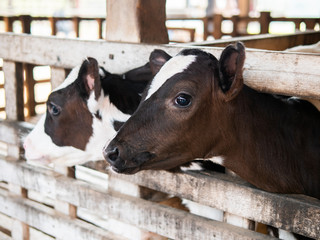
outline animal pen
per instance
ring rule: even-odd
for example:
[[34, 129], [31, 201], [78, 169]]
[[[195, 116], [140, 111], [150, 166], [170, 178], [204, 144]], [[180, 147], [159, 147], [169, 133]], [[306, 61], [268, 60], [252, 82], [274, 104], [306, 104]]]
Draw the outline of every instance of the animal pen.
[[[77, 40], [4, 33], [0, 35], [0, 58], [3, 58], [3, 68], [5, 79], [6, 109], [7, 119], [0, 122], [0, 138], [2, 149], [0, 157], [0, 239], [136, 239], [140, 237], [140, 230], [153, 232], [172, 239], [273, 239], [273, 237], [254, 231], [259, 222], [265, 224], [312, 238], [320, 239], [320, 204], [319, 200], [300, 195], [274, 194], [257, 189], [240, 179], [229, 175], [206, 171], [189, 171], [182, 173], [173, 173], [165, 171], [144, 171], [131, 176], [115, 174], [106, 170], [104, 162], [94, 162], [69, 168], [47, 168], [31, 165], [23, 160], [21, 148], [21, 136], [31, 130], [32, 125], [23, 121], [23, 64], [50, 65], [52, 73], [52, 86], [58, 86], [65, 77], [65, 71], [79, 64], [86, 56], [93, 56], [110, 72], [121, 73], [145, 63], [153, 49], [160, 48], [174, 55], [187, 46], [171, 45], [150, 45], [106, 42], [102, 40], [92, 41]], [[256, 89], [267, 92], [320, 99], [320, 75], [319, 70], [320, 60], [319, 55], [256, 50], [248, 49], [244, 70], [245, 83]], [[198, 204], [198, 208], [207, 214], [214, 208], [222, 211], [221, 217], [217, 220], [173, 208], [148, 200], [149, 192], [158, 191], [189, 200]], [[222, 48], [200, 46], [205, 50], [219, 57]], [[240, 227], [232, 224], [234, 219], [241, 219]]]

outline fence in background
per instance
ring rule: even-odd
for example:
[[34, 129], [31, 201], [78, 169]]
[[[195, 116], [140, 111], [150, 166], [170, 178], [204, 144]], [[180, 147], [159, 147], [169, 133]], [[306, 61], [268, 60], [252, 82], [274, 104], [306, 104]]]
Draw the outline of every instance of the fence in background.
[[[297, 30], [303, 21], [306, 25], [306, 29], [315, 29], [316, 24], [320, 24], [320, 18], [272, 18], [270, 12], [261, 12], [260, 17], [256, 18], [235, 16], [229, 17], [225, 17], [221, 14], [217, 14], [211, 17], [192, 17], [184, 15], [169, 15], [167, 20], [200, 21], [203, 23], [203, 39], [206, 40], [210, 36], [214, 36], [215, 39], [219, 39], [225, 35], [231, 35], [232, 37], [248, 35], [247, 26], [249, 22], [259, 22], [261, 31], [260, 34], [264, 34], [269, 32], [269, 27], [271, 22], [280, 21], [294, 22]], [[80, 24], [84, 21], [93, 21], [97, 22], [98, 38], [103, 39], [103, 29], [105, 18], [63, 17], [38, 17], [27, 15], [23, 15], [19, 16], [0, 16], [0, 21], [4, 21], [5, 31], [8, 32], [13, 32], [13, 25], [15, 21], [19, 21], [21, 24], [21, 32], [31, 34], [31, 28], [32, 22], [39, 21], [50, 21], [51, 35], [56, 35], [58, 32], [57, 23], [65, 21], [71, 21], [73, 24], [73, 30], [75, 34], [75, 37], [80, 37]], [[48, 83], [51, 79], [43, 79], [39, 81], [35, 81], [34, 76], [34, 67], [37, 65], [23, 64], [26, 93], [27, 93], [25, 106], [26, 112], [26, 116], [34, 116], [36, 113], [36, 106], [43, 104], [44, 102], [35, 100], [35, 92], [34, 90], [35, 84]], [[186, 32], [190, 36], [188, 41], [193, 42], [195, 39], [196, 30], [192, 28], [179, 27], [179, 28], [168, 27], [168, 31], [172, 31], [177, 32], [181, 31]], [[231, 33], [225, 33], [222, 29], [222, 22], [228, 20], [233, 22], [233, 29]], [[211, 45], [219, 44], [219, 41], [215, 43], [211, 43]], [[0, 108], [0, 112], [5, 109]], [[213, 27], [213, 31], [209, 29]], [[177, 39], [177, 42], [182, 41]], [[0, 84], [0, 89], [3, 88]]]

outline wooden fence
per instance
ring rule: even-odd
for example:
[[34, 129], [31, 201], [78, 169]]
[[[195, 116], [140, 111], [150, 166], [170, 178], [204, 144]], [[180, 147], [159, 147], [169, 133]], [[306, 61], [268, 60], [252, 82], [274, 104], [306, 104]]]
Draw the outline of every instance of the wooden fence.
[[[215, 14], [214, 16], [204, 17], [196, 17], [184, 15], [168, 15], [167, 20], [173, 21], [177, 20], [181, 21], [201, 21], [203, 24], [203, 39], [206, 40], [209, 36], [213, 36], [217, 39], [219, 39], [224, 35], [230, 35], [234, 37], [239, 36], [248, 35], [246, 28], [242, 29], [238, 28], [241, 24], [246, 27], [249, 22], [259, 22], [261, 29], [260, 33], [264, 34], [269, 32], [269, 26], [271, 22], [280, 21], [295, 22], [296, 29], [300, 29], [300, 25], [302, 22], [306, 23], [306, 29], [314, 29], [316, 24], [320, 24], [320, 18], [272, 18], [270, 12], [261, 12], [260, 17], [258, 18], [242, 17], [238, 16], [226, 17], [220, 14]], [[73, 16], [75, 17], [49, 17], [39, 16], [22, 15], [18, 16], [0, 16], [0, 21], [4, 21], [5, 32], [13, 32], [13, 25], [15, 21], [19, 21], [21, 24], [21, 32], [31, 34], [31, 26], [34, 21], [49, 21], [51, 28], [51, 35], [56, 35], [58, 31], [57, 27], [57, 23], [63, 21], [71, 21], [73, 24], [73, 29], [76, 37], [80, 37], [80, 24], [84, 21], [95, 21], [97, 24], [98, 36], [99, 40], [103, 38], [103, 24], [106, 19], [100, 17], [94, 18]], [[27, 116], [33, 116], [37, 113], [35, 109], [37, 105], [43, 104], [43, 102], [37, 102], [35, 99], [34, 85], [36, 84], [49, 82], [49, 79], [45, 79], [36, 82], [33, 75], [34, 67], [37, 65], [27, 64], [23, 64], [25, 86], [27, 94], [25, 106]], [[190, 42], [194, 42], [196, 32], [194, 28], [175, 28], [169, 27], [167, 31], [183, 31], [188, 33]], [[222, 30], [222, 21], [231, 20], [233, 24], [233, 31], [230, 33], [224, 33]], [[213, 42], [206, 42], [205, 45], [217, 46], [221, 46], [225, 40], [220, 40]], [[265, 48], [260, 42], [257, 46], [262, 49], [277, 50], [284, 50], [282, 49], [275, 49]], [[213, 31], [209, 29], [209, 24], [213, 25]], [[310, 44], [310, 40], [303, 43], [306, 44]], [[274, 45], [273, 43], [274, 48], [276, 46], [280, 47], [280, 44]], [[0, 108], [0, 112], [5, 109]], [[0, 85], [0, 89], [4, 86]]]
[[[306, 29], [310, 30], [314, 30], [317, 23], [320, 28], [320, 18], [296, 18], [276, 17], [272, 17], [270, 12], [260, 12], [260, 16], [258, 17], [241, 16], [235, 15], [230, 17], [226, 17], [220, 14], [217, 14], [212, 17], [209, 17], [205, 20], [207, 21], [206, 26], [211, 22], [213, 26], [213, 31], [210, 31], [207, 26], [204, 30], [204, 39], [207, 39], [208, 36], [212, 36], [216, 39], [220, 39], [223, 35], [230, 35], [233, 37], [248, 35], [247, 28], [248, 23], [253, 22], [258, 22], [260, 26], [260, 30], [259, 34], [264, 34], [269, 33], [270, 24], [273, 22], [293, 22], [297, 31], [301, 30], [301, 23], [305, 23]], [[232, 22], [233, 28], [232, 33], [227, 33], [223, 32], [222, 27], [222, 22], [228, 20]]]
[[[192, 171], [184, 173], [171, 173], [164, 171], [145, 171], [131, 176], [114, 174], [105, 170], [105, 162], [90, 163], [72, 168], [44, 168], [26, 163], [21, 156], [21, 136], [26, 134], [32, 127], [24, 121], [23, 108], [22, 74], [23, 64], [49, 65], [52, 69], [52, 83], [55, 87], [62, 82], [65, 76], [65, 70], [80, 64], [85, 57], [91, 56], [97, 58], [100, 64], [111, 72], [120, 73], [143, 64], [147, 61], [150, 53], [154, 48], [161, 48], [173, 55], [179, 52], [184, 46], [126, 44], [122, 43], [110, 43], [103, 41], [88, 41], [3, 33], [0, 37], [0, 58], [4, 58], [3, 69], [5, 76], [6, 107], [7, 119], [0, 121], [0, 239], [137, 239], [141, 235], [140, 230], [154, 232], [172, 239], [273, 239], [272, 237], [253, 231], [255, 223], [262, 223], [313, 238], [320, 239], [320, 201], [301, 195], [272, 194], [255, 188], [244, 181], [224, 174]], [[317, 55], [248, 50], [244, 73], [245, 83], [257, 89], [268, 92], [315, 98], [320, 99], [320, 74], [319, 69], [320, 59]], [[183, 198], [199, 204], [207, 209], [218, 209], [223, 211], [223, 218], [219, 221], [159, 204], [148, 200], [147, 193], [154, 190]], [[243, 221], [242, 227], [230, 225], [231, 219], [236, 216]], [[202, 48], [218, 57], [222, 48]]]

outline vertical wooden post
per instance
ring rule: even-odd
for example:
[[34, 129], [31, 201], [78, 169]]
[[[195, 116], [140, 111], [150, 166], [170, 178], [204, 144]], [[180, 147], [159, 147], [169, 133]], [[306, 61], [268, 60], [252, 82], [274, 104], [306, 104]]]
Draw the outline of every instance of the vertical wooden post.
[[96, 20], [98, 24], [98, 38], [101, 39], [103, 38], [102, 33], [103, 19], [101, 18], [100, 18], [96, 19]]
[[214, 38], [216, 39], [220, 39], [222, 36], [223, 35], [221, 27], [223, 19], [223, 16], [220, 14], [215, 14], [213, 18], [214, 29], [213, 34]]
[[32, 17], [29, 15], [21, 15], [19, 18], [21, 22], [22, 30], [23, 33], [27, 33], [30, 34], [31, 32], [31, 27]]
[[166, 19], [165, 6], [166, 0], [134, 0], [130, 1], [126, 0], [107, 0], [107, 11], [106, 34], [106, 40], [113, 41], [143, 43], [151, 43], [160, 44], [169, 42], [167, 30], [165, 24]]
[[13, 32], [13, 17], [5, 16], [4, 19], [5, 28], [5, 32]]
[[3, 61], [3, 70], [5, 78], [5, 84], [4, 84], [6, 99], [6, 113], [7, 119], [12, 120], [17, 120], [22, 121], [24, 120], [23, 87], [23, 68], [22, 63], [18, 63], [9, 61]]
[[203, 39], [204, 41], [207, 40], [208, 37], [210, 33], [209, 32], [208, 27], [208, 23], [210, 18], [208, 17], [204, 17], [203, 20]]
[[35, 82], [33, 75], [33, 71], [34, 65], [30, 64], [25, 64], [24, 62], [23, 67], [23, 68], [25, 72], [25, 82], [27, 97], [26, 107], [28, 110], [28, 116], [34, 116], [36, 115], [35, 108], [36, 104], [35, 99], [35, 94], [34, 90]]
[[51, 35], [53, 35], [53, 36], [57, 34], [57, 29], [56, 25], [57, 19], [54, 17], [50, 17], [49, 19], [51, 27]]
[[260, 34], [265, 34], [269, 32], [269, 25], [271, 21], [271, 13], [269, 12], [260, 12], [260, 19], [259, 19], [261, 31], [260, 30]]
[[[35, 114], [35, 102], [34, 89], [35, 81], [33, 77], [33, 71], [34, 65], [30, 64], [23, 64], [23, 68], [25, 72], [26, 79], [25, 80], [25, 84], [27, 92], [27, 98], [26, 107], [28, 110], [28, 116], [34, 116]], [[21, 15], [19, 18], [21, 22], [22, 28], [22, 32], [25, 33], [30, 34], [31, 32], [31, 27], [32, 17], [28, 15]]]
[[247, 34], [247, 31], [248, 21], [243, 19], [247, 19], [248, 15], [249, 17], [250, 4], [250, 0], [238, 0], [238, 4], [240, 21], [238, 22], [237, 31], [239, 35]]
[[74, 30], [76, 34], [76, 37], [79, 37], [80, 33], [79, 27], [80, 23], [80, 18], [78, 17], [73, 17]]
[[231, 17], [231, 20], [233, 24], [233, 29], [232, 34], [231, 32], [232, 37], [236, 37], [241, 35], [238, 28], [239, 20], [240, 19], [238, 15], [235, 15]]

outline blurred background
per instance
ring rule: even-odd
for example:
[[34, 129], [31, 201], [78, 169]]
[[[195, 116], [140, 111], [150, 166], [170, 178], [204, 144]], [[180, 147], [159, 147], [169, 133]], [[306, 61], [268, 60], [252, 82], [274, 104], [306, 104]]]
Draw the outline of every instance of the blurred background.
[[[259, 17], [260, 12], [271, 12], [271, 17], [302, 18], [320, 18], [320, 0], [248, 0], [244, 1], [232, 0], [166, 0], [167, 22], [168, 27], [195, 28], [195, 41], [199, 41], [203, 40], [203, 25], [202, 21], [186, 21], [170, 20], [170, 18], [179, 15], [188, 17], [199, 18], [216, 14], [221, 14], [228, 17], [235, 15], [247, 15], [251, 17]], [[76, 16], [82, 18], [106, 18], [106, 0], [58, 0], [54, 1], [42, 0], [0, 0], [0, 16], [13, 16], [24, 15], [54, 17], [72, 17]], [[82, 21], [80, 25], [80, 37], [86, 39], [98, 39], [97, 23], [93, 21]], [[278, 22], [275, 24], [271, 24], [269, 32], [279, 34], [295, 32], [295, 26], [293, 22]], [[34, 21], [31, 26], [31, 33], [38, 35], [51, 35], [50, 25], [49, 21]], [[58, 36], [69, 37], [76, 37], [72, 21], [57, 22]], [[251, 23], [248, 27], [248, 33], [254, 34], [259, 32], [259, 24]], [[225, 21], [222, 26], [223, 32], [232, 32], [232, 22]], [[13, 32], [22, 32], [22, 28], [20, 22], [16, 21], [13, 25]], [[5, 27], [4, 22], [0, 20], [0, 32], [5, 32]], [[188, 41], [187, 37], [183, 38], [179, 41]], [[102, 28], [104, 37], [104, 28]]]

